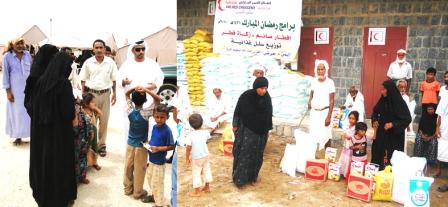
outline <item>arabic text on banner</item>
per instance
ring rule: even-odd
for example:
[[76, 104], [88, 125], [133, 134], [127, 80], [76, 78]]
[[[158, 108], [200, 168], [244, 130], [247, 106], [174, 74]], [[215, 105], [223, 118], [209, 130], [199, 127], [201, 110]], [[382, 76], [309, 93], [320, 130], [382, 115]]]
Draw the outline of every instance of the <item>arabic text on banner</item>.
[[217, 0], [214, 28], [213, 41], [213, 51], [216, 53], [253, 53], [281, 57], [286, 60], [292, 60], [297, 53], [300, 42], [300, 36], [302, 0], [251, 1], [233, 0]]

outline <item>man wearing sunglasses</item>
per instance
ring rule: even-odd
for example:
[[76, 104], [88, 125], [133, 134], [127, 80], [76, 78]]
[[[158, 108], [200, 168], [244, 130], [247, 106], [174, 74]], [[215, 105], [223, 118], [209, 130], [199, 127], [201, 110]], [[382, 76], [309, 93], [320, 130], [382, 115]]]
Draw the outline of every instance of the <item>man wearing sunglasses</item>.
[[98, 39], [93, 42], [93, 50], [94, 56], [86, 60], [83, 65], [80, 72], [79, 77], [81, 81], [82, 89], [83, 94], [88, 92], [94, 94], [96, 104], [102, 112], [102, 116], [99, 117], [99, 135], [98, 133], [99, 141], [99, 153], [102, 157], [106, 156], [106, 142], [108, 123], [110, 108], [110, 104], [114, 105], [116, 101], [116, 78], [118, 70], [114, 61], [109, 57], [105, 56], [105, 41]]

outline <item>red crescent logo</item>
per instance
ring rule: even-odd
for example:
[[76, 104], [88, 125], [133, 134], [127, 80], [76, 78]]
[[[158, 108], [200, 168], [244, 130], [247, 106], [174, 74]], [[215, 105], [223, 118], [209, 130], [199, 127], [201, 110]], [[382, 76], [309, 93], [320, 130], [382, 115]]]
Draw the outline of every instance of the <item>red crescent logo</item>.
[[321, 32], [319, 33], [318, 34], [318, 39], [321, 40], [325, 40], [320, 36], [325, 33]]
[[218, 0], [218, 9], [222, 11], [224, 11], [224, 10], [221, 6], [221, 0]]
[[377, 35], [380, 33], [374, 33], [373, 37], [375, 41], [376, 40], [380, 40], [377, 38]]

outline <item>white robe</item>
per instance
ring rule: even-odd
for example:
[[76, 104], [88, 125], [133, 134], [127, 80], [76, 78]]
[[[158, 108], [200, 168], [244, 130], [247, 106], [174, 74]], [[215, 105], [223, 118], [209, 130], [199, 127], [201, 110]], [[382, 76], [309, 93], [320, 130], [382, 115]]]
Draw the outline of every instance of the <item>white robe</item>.
[[[346, 96], [346, 101], [344, 105], [345, 106], [351, 111], [357, 111], [359, 114], [359, 122], [364, 122], [365, 109], [364, 104], [364, 96], [358, 91], [354, 101], [350, 93]], [[353, 105], [350, 107], [348, 106]], [[348, 119], [347, 120], [348, 122]]]
[[[227, 99], [223, 96], [222, 95], [220, 99], [218, 99], [213, 95], [210, 99], [210, 100], [207, 104], [207, 115], [206, 113], [204, 122], [207, 127], [214, 129], [221, 123], [228, 120], [229, 118], [229, 113], [228, 108], [229, 110], [229, 105]], [[223, 112], [227, 113], [219, 117], [216, 121], [212, 122], [211, 119], [212, 117], [216, 117], [222, 114]]]
[[188, 119], [189, 117], [192, 113], [193, 112], [191, 106], [190, 100], [189, 98], [187, 89], [183, 86], [179, 86], [179, 87], [175, 95], [169, 104], [176, 107], [176, 108], [178, 112], [177, 117], [180, 121], [186, 124], [188, 123]]
[[448, 106], [448, 98], [445, 97], [440, 100], [436, 112], [437, 116], [438, 114], [441, 118], [441, 127], [440, 125], [441, 136], [438, 140], [438, 150], [437, 159], [440, 161], [444, 162], [448, 162]]
[[[117, 84], [124, 89], [122, 90], [125, 92], [137, 86], [147, 86], [151, 83], [155, 84], [157, 88], [152, 91], [157, 92], [163, 83], [164, 75], [157, 62], [147, 57], [146, 56], [144, 62], [136, 62], [133, 57], [127, 59], [120, 68], [118, 73]], [[128, 114], [126, 112], [127, 106], [125, 101], [123, 101], [124, 129], [126, 140], [128, 136], [129, 124]], [[147, 101], [143, 107], [149, 107], [153, 103], [153, 99], [147, 94]], [[132, 81], [130, 84], [123, 87], [121, 82], [126, 78]], [[155, 123], [153, 119], [150, 118], [149, 123], [150, 121], [149, 128], [150, 134]], [[122, 95], [118, 95], [124, 97], [124, 94]]]
[[325, 144], [332, 138], [332, 130], [331, 123], [327, 126], [325, 126], [325, 120], [328, 115], [329, 109], [328, 108], [324, 110], [320, 111], [315, 109], [321, 109], [330, 105], [329, 95], [332, 93], [335, 93], [335, 88], [333, 80], [327, 77], [324, 82], [319, 82], [317, 78], [312, 81], [311, 89], [313, 92], [313, 97], [311, 101], [311, 106], [312, 108], [310, 112], [310, 135], [318, 141], [319, 145], [319, 150], [323, 149]]

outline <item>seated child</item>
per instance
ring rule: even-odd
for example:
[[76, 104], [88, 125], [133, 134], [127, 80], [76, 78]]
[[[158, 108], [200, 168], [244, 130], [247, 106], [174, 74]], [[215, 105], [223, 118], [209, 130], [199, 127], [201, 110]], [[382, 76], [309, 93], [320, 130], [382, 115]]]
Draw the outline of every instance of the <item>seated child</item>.
[[[160, 97], [149, 89], [142, 87], [137, 87], [126, 92], [125, 94], [127, 105], [127, 111], [129, 122], [129, 127], [126, 151], [125, 160], [124, 178], [123, 182], [125, 195], [129, 195], [133, 194], [134, 199], [141, 199], [148, 195], [147, 193], [143, 188], [146, 169], [147, 157], [147, 152], [142, 143], [147, 142], [149, 125], [148, 120], [152, 115], [154, 106], [160, 102]], [[153, 104], [146, 108], [143, 108], [143, 104], [147, 101], [146, 96], [147, 92], [154, 100]]]
[[141, 200], [144, 202], [155, 202], [155, 206], [164, 206], [164, 185], [165, 167], [167, 151], [173, 150], [175, 146], [172, 133], [166, 122], [169, 117], [169, 108], [165, 105], [158, 105], [155, 109], [153, 116], [157, 125], [154, 125], [149, 143], [149, 161], [148, 166], [146, 172], [147, 181], [149, 185], [153, 195], [148, 196]]
[[[188, 134], [186, 141], [186, 161], [187, 165], [191, 164], [192, 168], [192, 172], [193, 184], [194, 191], [189, 194], [190, 196], [195, 197], [200, 196], [201, 192], [210, 192], [209, 182], [212, 182], [212, 176], [210, 164], [208, 156], [207, 140], [210, 138], [210, 131], [206, 130], [201, 130], [203, 120], [200, 114], [194, 114], [189, 117], [189, 121], [190, 125], [194, 130]], [[206, 178], [203, 181], [202, 177]], [[205, 184], [202, 188], [202, 186], [205, 182]]]

